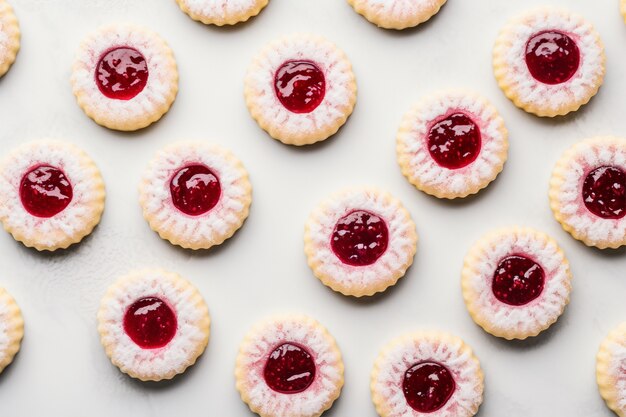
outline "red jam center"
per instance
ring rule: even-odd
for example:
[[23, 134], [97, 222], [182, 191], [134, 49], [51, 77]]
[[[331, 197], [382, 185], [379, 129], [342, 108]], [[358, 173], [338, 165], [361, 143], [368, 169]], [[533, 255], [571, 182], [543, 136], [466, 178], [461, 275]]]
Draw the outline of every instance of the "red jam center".
[[161, 348], [169, 343], [175, 335], [177, 330], [177, 319], [175, 313], [165, 302], [158, 298], [154, 297], [146, 297], [135, 301], [127, 310], [124, 317], [124, 330], [135, 343], [142, 348], [147, 349]]
[[294, 113], [309, 113], [319, 106], [324, 99], [326, 86], [325, 77], [322, 71], [315, 63], [305, 60], [286, 61], [280, 66], [275, 75], [275, 91], [279, 100], [285, 108]]
[[583, 184], [583, 200], [588, 210], [600, 217], [607, 219], [622, 219], [626, 214], [626, 174], [620, 168], [609, 166], [604, 166], [591, 171], [587, 176]]
[[569, 80], [578, 70], [580, 63], [580, 51], [575, 41], [567, 35], [557, 31], [551, 30], [541, 32], [534, 35], [530, 38], [526, 46], [526, 64], [532, 76], [539, 81], [543, 83], [553, 85], [563, 83]]
[[343, 217], [336, 224], [331, 237], [331, 246], [333, 251], [343, 263], [354, 266], [364, 266], [372, 264], [384, 253], [387, 248], [389, 239], [387, 226], [384, 220], [380, 217], [372, 213], [362, 210], [354, 211]]
[[500, 261], [494, 274], [492, 285], [492, 290], [496, 298], [500, 301], [509, 305], [518, 306], [524, 305], [535, 299], [540, 295], [544, 288], [545, 276], [543, 269], [540, 265], [526, 257], [517, 255], [508, 256]]
[[408, 369], [405, 373], [403, 383], [403, 391], [408, 404], [415, 410], [422, 413], [428, 413], [433, 412], [443, 407], [452, 395], [456, 387], [455, 381], [451, 373], [447, 368], [440, 364], [435, 362], [421, 362]]
[[264, 370], [264, 378], [267, 384], [272, 390], [285, 394], [292, 394], [301, 392], [307, 389], [312, 383], [315, 377], [316, 371], [315, 363], [310, 353], [304, 348], [298, 345], [287, 342], [275, 348], [268, 358]]
[[170, 190], [173, 204], [179, 210], [186, 214], [193, 216], [204, 214], [213, 208], [219, 200], [221, 195], [221, 186], [218, 178], [209, 168], [204, 165], [198, 164], [192, 164], [184, 167], [177, 171], [171, 180], [170, 185]]
[[144, 56], [140, 52], [133, 48], [127, 47], [117, 47], [103, 54], [97, 65], [95, 73], [95, 79], [99, 89], [105, 96], [112, 99], [127, 100], [131, 99], [141, 92], [146, 85], [148, 78], [148, 73], [147, 64]]
[[466, 166], [475, 160], [480, 153], [481, 145], [481, 134], [480, 130], [473, 120], [465, 114], [461, 113], [454, 113], [433, 125], [430, 130], [428, 136], [428, 147], [431, 157], [440, 165], [449, 169], [458, 169]]
[[22, 204], [27, 211], [34, 216], [46, 218], [52, 217], [65, 209], [71, 201], [73, 196], [73, 190], [69, 180], [64, 173], [64, 172], [57, 168], [49, 166], [39, 166], [30, 170], [22, 177], [20, 185], [20, 197]]

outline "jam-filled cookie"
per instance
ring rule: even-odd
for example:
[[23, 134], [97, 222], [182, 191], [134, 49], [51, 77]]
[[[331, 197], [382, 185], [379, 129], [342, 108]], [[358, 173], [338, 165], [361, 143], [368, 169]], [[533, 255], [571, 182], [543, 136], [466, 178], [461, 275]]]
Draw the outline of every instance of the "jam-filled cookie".
[[231, 25], [246, 21], [250, 18], [257, 15], [267, 5], [269, 0], [176, 0], [181, 10], [192, 18], [205, 24], [213, 24], [218, 26]]
[[596, 368], [596, 373], [597, 381], [600, 393], [609, 408], [613, 410], [619, 417], [626, 417], [626, 321], [610, 332], [601, 344], [597, 355]]
[[571, 275], [569, 264], [563, 252], [552, 238], [545, 234], [531, 229], [515, 227], [497, 230], [485, 236], [474, 245], [465, 257], [462, 275], [462, 292], [468, 310], [473, 320], [485, 330], [493, 335], [507, 339], [522, 339], [537, 335], [555, 322], [568, 304], [571, 287]]
[[111, 129], [125, 131], [134, 131], [145, 127], [158, 120], [168, 111], [174, 100], [178, 90], [178, 72], [173, 53], [164, 40], [155, 33], [142, 27], [126, 24], [116, 24], [101, 28], [82, 42], [73, 67], [71, 80], [74, 94], [83, 111], [97, 123]]
[[344, 381], [343, 374], [344, 368], [341, 354], [334, 339], [324, 327], [316, 321], [306, 316], [289, 315], [270, 318], [258, 323], [246, 336], [240, 348], [235, 367], [236, 385], [242, 399], [252, 411], [263, 417], [317, 417], [332, 406], [333, 402], [339, 397]]
[[382, 350], [375, 362], [371, 376], [371, 387], [372, 399], [380, 417], [418, 417], [422, 416], [443, 417], [470, 417], [476, 414], [482, 402], [484, 389], [483, 374], [479, 362], [468, 345], [455, 335], [439, 332], [421, 332], [403, 336], [394, 340]]
[[52, 251], [78, 242], [88, 235], [99, 222], [104, 208], [105, 193], [104, 184], [99, 170], [87, 154], [74, 145], [56, 140], [43, 140], [22, 145], [11, 152], [0, 164], [0, 220], [7, 231], [26, 246], [42, 250]]
[[130, 273], [117, 280], [108, 290], [103, 298], [97, 315], [100, 337], [107, 355], [115, 366], [130, 376], [145, 381], [157, 381], [171, 378], [185, 371], [187, 367], [192, 366], [208, 345], [210, 321], [207, 306], [200, 293], [191, 283], [174, 273], [158, 269], [147, 269]]
[[566, 231], [589, 246], [601, 248], [617, 248], [626, 244], [626, 139], [614, 137], [595, 137], [577, 144], [565, 152], [555, 166], [550, 183], [550, 204], [555, 217]]
[[382, 28], [399, 30], [416, 26], [426, 21], [439, 12], [440, 8], [445, 4], [446, 0], [387, 0], [383, 1], [379, 0], [347, 0], [357, 13], [361, 14], [369, 21]]
[[346, 121], [352, 112], [356, 101], [356, 83], [350, 62], [343, 52], [328, 40], [317, 36], [297, 34], [278, 39], [264, 48], [253, 61], [245, 77], [245, 98], [249, 111], [258, 124], [274, 138], [286, 144], [297, 145], [305, 145], [324, 140], [335, 133]]
[[20, 47], [20, 32], [17, 19], [10, 5], [4, 0], [0, 0], [0, 77], [2, 77], [9, 69], [15, 60]]
[[242, 225], [248, 215], [251, 202], [251, 188], [247, 172], [240, 161], [229, 151], [217, 145], [200, 142], [179, 142], [168, 146], [158, 152], [144, 172], [140, 186], [140, 201], [144, 216], [153, 230], [173, 244], [192, 249], [206, 249], [219, 244], [233, 235]]
[[508, 146], [508, 134], [503, 120], [493, 106], [485, 99], [473, 93], [456, 91], [439, 93], [425, 98], [413, 107], [404, 117], [397, 136], [397, 154], [398, 162], [405, 177], [420, 190], [440, 198], [460, 198], [476, 193], [487, 186], [500, 173], [507, 158]]
[[360, 297], [369, 296], [382, 291], [393, 285], [401, 278], [412, 263], [416, 252], [417, 236], [414, 223], [401, 202], [388, 193], [371, 188], [344, 191], [333, 195], [317, 207], [311, 214], [305, 226], [305, 251], [309, 265], [313, 272], [325, 285], [345, 295]]
[[21, 341], [23, 337], [23, 329], [24, 325], [21, 312], [15, 301], [7, 291], [0, 287], [0, 373], [12, 362], [20, 347]]
[[605, 71], [605, 59], [603, 43], [593, 26], [582, 17], [561, 9], [543, 7], [525, 13], [509, 22], [499, 35], [494, 48], [493, 57], [494, 72], [499, 86], [513, 103], [526, 111], [540, 116], [553, 117], [575, 111], [585, 104], [596, 94], [603, 82]]

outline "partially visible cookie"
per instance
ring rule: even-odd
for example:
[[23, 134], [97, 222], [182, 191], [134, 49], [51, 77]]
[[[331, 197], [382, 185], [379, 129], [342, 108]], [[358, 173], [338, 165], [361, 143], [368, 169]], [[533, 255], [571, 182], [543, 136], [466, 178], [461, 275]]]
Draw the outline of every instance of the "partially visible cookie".
[[168, 111], [176, 96], [178, 89], [178, 72], [172, 51], [161, 37], [148, 29], [128, 24], [114, 24], [100, 29], [86, 38], [81, 44], [73, 66], [71, 79], [73, 91], [80, 106], [88, 116], [101, 125], [114, 130], [131, 131], [143, 128], [158, 120]]
[[269, 0], [176, 0], [181, 10], [192, 18], [205, 24], [213, 24], [218, 26], [227, 25], [232, 25], [246, 21], [250, 18], [257, 15], [268, 4]]
[[623, 17], [626, 22], [626, 0], [620, 0], [620, 10]]
[[486, 235], [473, 246], [465, 257], [462, 275], [462, 292], [468, 310], [474, 321], [490, 334], [507, 339], [524, 339], [531, 336], [535, 336], [553, 324], [563, 312], [568, 303], [571, 289], [571, 274], [568, 261], [556, 242], [546, 234], [531, 229], [514, 227], [496, 230]]
[[112, 363], [129, 376], [143, 380], [158, 381], [164, 379], [170, 379], [195, 363], [197, 359], [204, 351], [208, 343], [210, 321], [207, 307], [200, 293], [191, 283], [174, 273], [159, 269], [146, 269], [132, 272], [120, 278], [110, 286], [101, 302], [97, 317], [101, 341]]
[[626, 321], [610, 332], [601, 344], [597, 355], [596, 366], [596, 372], [597, 382], [601, 396], [605, 401], [608, 407], [612, 410], [620, 417], [626, 417]]
[[140, 201], [145, 219], [160, 236], [173, 244], [192, 249], [206, 249], [220, 244], [234, 234], [242, 225], [248, 215], [252, 197], [252, 191], [247, 172], [241, 162], [229, 151], [217, 145], [198, 141], [184, 141], [168, 145], [157, 153], [144, 172], [139, 189]]
[[405, 114], [397, 135], [397, 159], [403, 173], [407, 179], [419, 189], [438, 198], [461, 198], [476, 193], [493, 181], [502, 170], [508, 154], [508, 133], [503, 120], [493, 106], [485, 99], [475, 93], [460, 91], [447, 91], [434, 94], [423, 99]]
[[4, 0], [0, 0], [0, 77], [2, 77], [9, 69], [15, 60], [20, 47], [20, 31], [17, 19], [10, 5]]
[[384, 347], [375, 362], [371, 376], [371, 394], [376, 410], [381, 417], [419, 417], [428, 415], [434, 417], [470, 417], [476, 414], [483, 400], [484, 382], [480, 364], [469, 346], [456, 336], [447, 333], [430, 331], [405, 335], [394, 340]]
[[596, 94], [603, 82], [605, 73], [605, 63], [604, 46], [598, 34], [592, 25], [582, 17], [566, 10], [548, 7], [542, 7], [527, 12], [511, 20], [501, 31], [496, 41], [493, 53], [493, 67], [498, 84], [508, 98], [512, 100], [516, 106], [539, 116], [552, 117], [575, 111], [585, 104]]
[[15, 301], [7, 291], [0, 287], [0, 373], [12, 362], [20, 347], [24, 331], [23, 329], [24, 325], [21, 312]]
[[439, 12], [440, 8], [447, 2], [444, 0], [347, 0], [357, 13], [361, 14], [369, 21], [382, 28], [399, 30], [416, 26], [426, 21]]
[[352, 112], [356, 101], [356, 83], [351, 64], [345, 54], [331, 42], [318, 36], [297, 34], [279, 39], [270, 43], [255, 57], [246, 74], [244, 90], [247, 106], [252, 116], [260, 126], [274, 138], [286, 144], [297, 145], [305, 145], [324, 140], [336, 133], [345, 122]]
[[99, 222], [104, 208], [105, 192], [103, 180], [97, 166], [86, 153], [74, 145], [65, 142], [53, 140], [42, 140], [21, 145], [8, 154], [0, 164], [0, 219], [5, 229], [26, 246], [42, 250], [56, 250], [81, 241]]
[[371, 188], [357, 188], [336, 193], [319, 205], [311, 214], [305, 226], [304, 243], [308, 264], [317, 278], [334, 290], [346, 295], [359, 297], [372, 295], [385, 290], [396, 283], [402, 277], [413, 262], [418, 238], [413, 221], [401, 202], [388, 193]]
[[257, 324], [246, 336], [241, 345], [235, 367], [236, 386], [244, 402], [256, 413], [263, 417], [317, 417], [332, 406], [333, 402], [339, 397], [344, 381], [343, 375], [344, 367], [340, 351], [334, 339], [322, 325], [309, 317], [297, 315], [286, 315], [269, 318]]

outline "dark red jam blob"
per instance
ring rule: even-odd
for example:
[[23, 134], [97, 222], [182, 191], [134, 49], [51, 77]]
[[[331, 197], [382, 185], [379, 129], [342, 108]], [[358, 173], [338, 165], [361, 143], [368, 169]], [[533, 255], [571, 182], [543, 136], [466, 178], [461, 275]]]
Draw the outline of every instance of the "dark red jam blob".
[[408, 404], [415, 410], [422, 413], [428, 413], [433, 412], [443, 407], [452, 395], [456, 387], [455, 381], [450, 371], [444, 366], [438, 363], [426, 361], [414, 365], [405, 372], [403, 383], [403, 391]]
[[161, 348], [169, 343], [175, 335], [177, 330], [177, 321], [176, 314], [165, 302], [158, 298], [154, 297], [146, 297], [135, 301], [127, 310], [124, 317], [124, 330], [135, 343], [142, 348], [147, 349]]
[[461, 113], [454, 113], [439, 121], [432, 126], [428, 134], [428, 147], [430, 154], [437, 164], [449, 169], [456, 169], [464, 167], [468, 165], [476, 159], [480, 152], [481, 146], [481, 133], [479, 128], [472, 119], [465, 114]]
[[20, 197], [22, 204], [27, 211], [34, 216], [45, 218], [51, 217], [61, 212], [68, 206], [72, 199], [73, 195], [73, 191], [71, 183], [63, 171], [55, 167], [42, 165], [30, 170], [22, 177], [20, 185]]
[[578, 69], [580, 64], [580, 51], [575, 41], [570, 36], [557, 31], [551, 30], [537, 33], [530, 38], [526, 46], [526, 64], [532, 76], [539, 81], [543, 83], [553, 85], [563, 83], [567, 81], [574, 76]]
[[364, 266], [372, 264], [384, 253], [387, 248], [389, 239], [387, 226], [384, 220], [380, 217], [372, 213], [362, 210], [358, 210], [350, 213], [340, 219], [336, 224], [331, 237], [331, 246], [333, 251], [343, 263], [354, 266]]
[[519, 306], [524, 305], [535, 299], [540, 295], [544, 288], [545, 276], [543, 268], [538, 264], [532, 260], [526, 257], [517, 255], [511, 255], [501, 260], [494, 273], [492, 285], [492, 290], [496, 298], [504, 303], [515, 306]]
[[619, 168], [611, 166], [604, 166], [595, 169], [588, 174], [583, 184], [582, 194], [585, 205], [589, 211], [598, 216], [607, 219], [622, 219], [626, 214], [626, 174]]
[[275, 91], [279, 100], [286, 109], [295, 113], [309, 113], [319, 106], [324, 99], [326, 86], [325, 77], [321, 69], [313, 62], [305, 60], [292, 60], [284, 63], [280, 66], [275, 74]]
[[170, 190], [173, 204], [179, 210], [186, 214], [193, 216], [204, 214], [213, 208], [219, 201], [221, 194], [221, 186], [218, 178], [206, 165], [196, 164], [192, 165], [188, 165], [178, 170], [171, 180], [170, 185]]
[[316, 373], [316, 367], [312, 356], [305, 348], [293, 343], [286, 342], [282, 344], [274, 349], [268, 358], [264, 370], [264, 378], [268, 386], [274, 391], [285, 394], [292, 394], [301, 392], [307, 389], [313, 383]]
[[99, 89], [105, 96], [112, 99], [127, 100], [131, 99], [141, 92], [146, 85], [148, 78], [148, 74], [147, 63], [144, 56], [140, 52], [133, 48], [127, 47], [118, 47], [108, 51], [102, 55], [97, 65], [95, 73], [95, 79]]

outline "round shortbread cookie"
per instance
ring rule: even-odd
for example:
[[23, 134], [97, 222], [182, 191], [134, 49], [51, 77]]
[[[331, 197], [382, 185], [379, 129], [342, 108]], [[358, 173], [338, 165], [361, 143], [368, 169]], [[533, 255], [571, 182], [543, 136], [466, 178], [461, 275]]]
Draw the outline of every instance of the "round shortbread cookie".
[[130, 376], [145, 381], [158, 381], [164, 379], [170, 379], [195, 363], [208, 344], [210, 321], [207, 307], [200, 293], [191, 283], [174, 273], [159, 269], [147, 269], [132, 272], [122, 277], [110, 286], [102, 300], [97, 314], [100, 337], [107, 355], [115, 366]]
[[339, 397], [344, 381], [343, 375], [344, 367], [341, 355], [334, 339], [322, 325], [309, 317], [297, 315], [286, 315], [267, 319], [257, 324], [246, 336], [242, 343], [237, 357], [235, 370], [236, 386], [244, 402], [256, 413], [263, 417], [317, 417], [332, 406], [333, 402]]
[[89, 36], [82, 42], [72, 69], [71, 81], [74, 95], [83, 111], [97, 123], [111, 129], [125, 131], [134, 131], [145, 127], [158, 120], [168, 111], [176, 96], [178, 89], [178, 72], [173, 53], [164, 40], [155, 33], [145, 28], [128, 24], [116, 24], [101, 28]]
[[382, 28], [399, 30], [416, 26], [426, 21], [439, 12], [440, 8], [446, 3], [446, 0], [347, 0], [349, 4], [353, 7], [355, 11], [363, 16], [369, 21]]
[[262, 50], [253, 61], [246, 74], [244, 88], [246, 103], [251, 114], [258, 124], [274, 138], [286, 144], [295, 145], [305, 145], [324, 140], [336, 133], [345, 122], [352, 112], [356, 101], [356, 83], [351, 64], [343, 52], [331, 42], [318, 36], [296, 34], [273, 41]]
[[469, 346], [456, 336], [440, 332], [420, 332], [403, 336], [394, 340], [383, 349], [376, 360], [371, 375], [371, 389], [372, 399], [380, 417], [470, 417], [476, 414], [483, 400], [484, 382], [480, 364]]
[[620, 417], [626, 417], [626, 321], [610, 332], [600, 345], [596, 360], [596, 372], [597, 382], [601, 396], [605, 401], [608, 407], [612, 410]]
[[0, 206], [0, 219], [6, 231], [26, 246], [42, 250], [54, 251], [80, 241], [91, 232], [99, 222], [104, 208], [105, 195], [104, 182], [96, 165], [84, 151], [69, 143], [53, 140], [42, 140], [22, 145], [10, 152], [0, 164], [0, 199], [4, 202]]
[[252, 191], [247, 172], [241, 162], [229, 151], [217, 145], [196, 141], [198, 142], [180, 142], [169, 145], [158, 152], [146, 168], [139, 188], [140, 200], [144, 216], [153, 230], [173, 244], [192, 249], [206, 249], [220, 244], [233, 235], [242, 225], [248, 215], [252, 197]]
[[213, 24], [218, 26], [231, 25], [246, 21], [250, 18], [257, 15], [267, 5], [269, 0], [176, 0], [181, 10], [192, 18], [205, 24]]
[[12, 362], [20, 347], [24, 332], [24, 324], [21, 312], [15, 301], [7, 291], [0, 287], [0, 373]]
[[549, 195], [551, 207], [555, 217], [566, 231], [574, 237], [589, 246], [594, 246], [601, 249], [610, 248], [617, 248], [626, 244], [626, 139], [608, 136], [592, 138], [576, 144], [565, 152], [556, 164], [551, 177]]
[[548, 7], [542, 7], [525, 13], [509, 22], [501, 31], [496, 41], [493, 53], [493, 64], [495, 76], [500, 87], [506, 95], [517, 106], [538, 116], [553, 117], [575, 111], [588, 102], [598, 91], [603, 82], [605, 73], [605, 59], [603, 43], [592, 25], [582, 17], [565, 10]]
[[490, 334], [507, 339], [524, 339], [531, 336], [535, 336], [553, 324], [562, 313], [569, 300], [571, 288], [571, 275], [569, 264], [563, 252], [552, 238], [545, 234], [531, 229], [514, 227], [497, 230], [486, 235], [473, 246], [465, 257], [462, 275], [462, 292], [468, 310], [474, 321]]
[[397, 159], [404, 176], [419, 189], [438, 198], [461, 198], [476, 193], [493, 181], [502, 170], [508, 154], [508, 133], [503, 120], [493, 106], [485, 99], [471, 92], [451, 91], [437, 93], [423, 99], [405, 114], [397, 135]]
[[20, 31], [18, 21], [10, 5], [4, 0], [0, 0], [0, 77], [2, 77], [9, 69], [15, 60], [20, 47]]
[[371, 188], [363, 188], [344, 191], [334, 194], [317, 207], [311, 214], [305, 226], [304, 245], [308, 263], [314, 274], [323, 284], [345, 295], [360, 297], [369, 296], [382, 291], [393, 285], [402, 277], [413, 262], [418, 238], [413, 221], [401, 202], [388, 193]]

